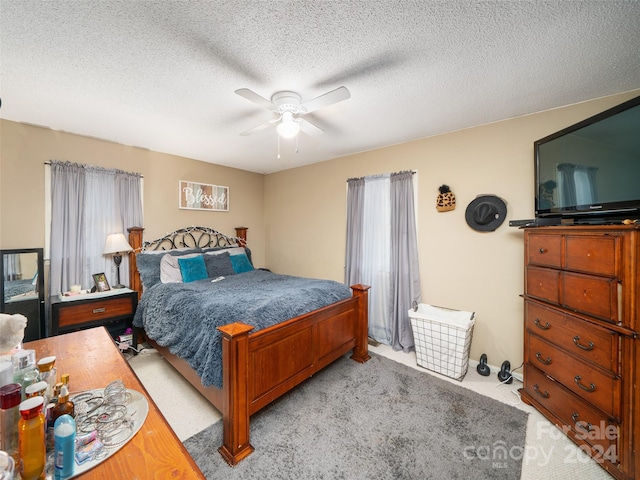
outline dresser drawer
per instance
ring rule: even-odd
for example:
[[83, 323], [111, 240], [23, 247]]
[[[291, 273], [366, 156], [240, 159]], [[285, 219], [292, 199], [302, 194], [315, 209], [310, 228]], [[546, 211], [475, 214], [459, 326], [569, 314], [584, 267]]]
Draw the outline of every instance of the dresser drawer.
[[619, 283], [613, 279], [566, 272], [562, 274], [563, 287], [563, 298], [562, 303], [565, 307], [617, 324], [619, 319], [618, 301], [619, 293]]
[[615, 374], [619, 373], [618, 354], [619, 336], [615, 333], [586, 322], [578, 318], [567, 315], [560, 311], [528, 300], [525, 305], [525, 322], [527, 330], [556, 345], [574, 354]]
[[538, 298], [556, 304], [560, 304], [559, 284], [560, 272], [556, 270], [545, 268], [531, 267], [527, 267], [526, 274], [526, 282], [525, 289], [527, 295]]
[[542, 235], [528, 234], [527, 257], [527, 264], [534, 265], [547, 266], [557, 268], [561, 268], [562, 252], [562, 235]]
[[525, 362], [535, 366], [581, 397], [607, 414], [619, 418], [620, 381], [600, 370], [576, 358], [550, 343], [529, 332], [525, 332], [527, 349], [525, 353]]
[[566, 238], [566, 258], [565, 269], [573, 271], [611, 277], [618, 277], [618, 264], [620, 256], [620, 238], [615, 236], [606, 235], [600, 236], [574, 236], [568, 235]]
[[59, 308], [58, 321], [58, 327], [60, 328], [78, 325], [90, 322], [108, 319], [115, 319], [119, 317], [131, 317], [134, 313], [134, 307], [131, 298], [116, 298], [110, 297], [107, 302], [103, 299], [87, 303], [65, 305]]
[[525, 365], [524, 388], [530, 396], [559, 418], [562, 423], [561, 427], [568, 427], [574, 432], [576, 439], [589, 443], [597, 452], [616, 463], [617, 459], [619, 431], [618, 425], [614, 418], [608, 416], [548, 377], [541, 371], [530, 365]]

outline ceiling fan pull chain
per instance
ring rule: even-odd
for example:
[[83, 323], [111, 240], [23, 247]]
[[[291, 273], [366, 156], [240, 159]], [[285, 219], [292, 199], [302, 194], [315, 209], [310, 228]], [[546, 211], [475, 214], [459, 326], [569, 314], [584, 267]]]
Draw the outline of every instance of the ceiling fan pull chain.
[[277, 159], [280, 159], [280, 137], [281, 136], [277, 135]]

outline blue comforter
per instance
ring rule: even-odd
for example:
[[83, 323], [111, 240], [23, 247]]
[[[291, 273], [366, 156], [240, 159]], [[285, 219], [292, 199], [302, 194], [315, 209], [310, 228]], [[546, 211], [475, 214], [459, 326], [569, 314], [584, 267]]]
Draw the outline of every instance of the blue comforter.
[[214, 283], [209, 279], [188, 283], [175, 283], [157, 284], [144, 291], [135, 315], [134, 326], [143, 327], [149, 337], [187, 361], [200, 377], [203, 385], [222, 388], [222, 357], [221, 334], [216, 327], [239, 321], [255, 327], [253, 332], [350, 297], [352, 292], [348, 286], [334, 281], [311, 279], [276, 274], [259, 269], [228, 277]]

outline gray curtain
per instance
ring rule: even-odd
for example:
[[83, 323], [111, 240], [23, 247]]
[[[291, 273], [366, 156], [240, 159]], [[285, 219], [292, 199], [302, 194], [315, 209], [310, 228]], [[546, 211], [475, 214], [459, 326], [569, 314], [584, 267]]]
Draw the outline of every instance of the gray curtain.
[[[407, 171], [385, 176], [390, 180], [386, 189], [380, 186], [380, 176], [349, 179], [347, 195], [347, 230], [345, 283], [350, 285], [360, 283], [373, 285], [369, 295], [370, 313], [369, 336], [398, 350], [409, 351], [414, 348], [414, 341], [408, 312], [414, 301], [421, 303], [421, 292], [413, 186], [413, 172]], [[390, 213], [381, 223], [377, 208], [385, 203], [379, 202], [383, 195]]]
[[[65, 291], [73, 284], [79, 284], [86, 288], [90, 288], [92, 284], [91, 274], [114, 268], [112, 259], [102, 255], [107, 234], [122, 232], [127, 236], [127, 228], [134, 226], [143, 226], [141, 174], [130, 173], [119, 170], [52, 160], [51, 165], [51, 183], [52, 205], [51, 244], [50, 291], [52, 295]], [[124, 255], [120, 269], [122, 282], [128, 285], [128, 256]]]
[[83, 266], [85, 255], [85, 217], [84, 213], [85, 203], [85, 171], [82, 166], [74, 163], [51, 161], [51, 210], [50, 275], [50, 291], [52, 295], [68, 290], [70, 285], [81, 283], [83, 276]]
[[125, 172], [117, 170], [115, 177], [116, 196], [115, 194], [116, 210], [120, 216], [121, 222], [119, 226], [128, 240], [128, 234], [127, 229], [134, 226], [143, 227], [143, 221], [142, 196], [141, 181], [142, 177], [141, 174]]
[[390, 181], [391, 209], [391, 260], [392, 308], [391, 345], [394, 350], [401, 350], [408, 352], [414, 348], [414, 340], [408, 312], [414, 302], [421, 303], [421, 287], [419, 266], [412, 172], [407, 171], [391, 174]]
[[345, 279], [346, 285], [354, 285], [362, 282], [362, 272], [363, 252], [361, 239], [363, 234], [363, 219], [365, 182], [365, 178], [352, 178], [347, 181], [348, 185], [347, 198], [347, 217]]
[[[115, 177], [115, 182], [116, 196], [115, 194], [116, 218], [117, 225], [113, 233], [122, 232], [128, 240], [128, 233], [127, 229], [134, 226], [143, 227], [142, 191], [141, 184], [142, 177], [140, 174], [124, 172], [117, 170]], [[129, 272], [129, 255], [123, 255], [120, 270], [120, 276], [122, 284], [126, 285], [130, 285]]]

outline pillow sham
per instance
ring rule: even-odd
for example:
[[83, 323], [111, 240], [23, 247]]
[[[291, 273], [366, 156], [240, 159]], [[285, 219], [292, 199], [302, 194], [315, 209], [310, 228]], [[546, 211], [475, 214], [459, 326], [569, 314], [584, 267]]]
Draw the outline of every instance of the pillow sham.
[[192, 257], [191, 256], [187, 257], [183, 256], [178, 257], [178, 262], [179, 264], [183, 282], [188, 283], [207, 278], [207, 272], [204, 260], [203, 255], [197, 255]]
[[187, 258], [202, 255], [198, 253], [193, 253], [180, 256], [165, 254], [160, 263], [160, 279], [161, 283], [183, 283], [182, 273], [179, 265], [178, 258]]
[[236, 273], [231, 262], [230, 257], [228, 252], [220, 252], [222, 253], [213, 255], [209, 254], [204, 254], [204, 260], [207, 272], [209, 278], [215, 278], [222, 276], [234, 275]]
[[170, 254], [168, 255], [179, 256], [192, 253], [201, 253], [201, 249], [187, 249], [160, 251], [154, 251], [154, 253], [141, 252], [136, 254], [136, 261], [138, 270], [140, 274], [141, 280], [144, 288], [149, 288], [156, 284], [161, 282], [160, 275], [160, 264], [164, 255], [160, 255], [159, 253]]
[[252, 264], [251, 250], [247, 247], [212, 247], [210, 248], [204, 248], [203, 251], [206, 255], [218, 255], [223, 253], [228, 252], [231, 256], [244, 253]]
[[246, 272], [254, 270], [253, 266], [245, 253], [234, 255], [229, 256], [234, 270], [237, 274]]

